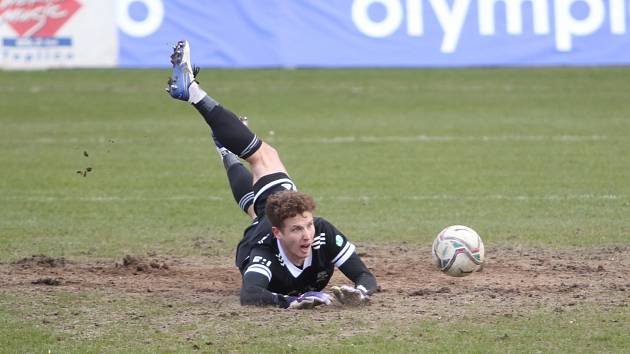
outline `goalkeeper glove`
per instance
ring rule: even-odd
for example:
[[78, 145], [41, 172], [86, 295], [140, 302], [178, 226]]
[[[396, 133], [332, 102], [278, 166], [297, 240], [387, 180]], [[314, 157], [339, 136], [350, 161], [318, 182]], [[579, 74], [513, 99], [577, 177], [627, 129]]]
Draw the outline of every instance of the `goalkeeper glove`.
[[346, 285], [340, 286], [333, 286], [331, 289], [333, 294], [338, 301], [343, 305], [356, 306], [369, 304], [370, 298], [367, 292], [363, 286], [355, 287], [357, 288]]
[[288, 308], [295, 309], [309, 309], [321, 305], [330, 305], [332, 301], [332, 296], [324, 292], [309, 291], [299, 296], [287, 296], [286, 298], [289, 304]]

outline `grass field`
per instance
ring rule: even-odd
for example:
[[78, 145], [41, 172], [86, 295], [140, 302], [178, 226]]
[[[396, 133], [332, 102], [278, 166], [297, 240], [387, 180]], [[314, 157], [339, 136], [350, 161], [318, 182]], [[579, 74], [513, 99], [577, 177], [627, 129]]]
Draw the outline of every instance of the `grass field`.
[[[16, 285], [8, 281], [16, 261], [39, 254], [75, 262], [120, 261], [126, 254], [228, 262], [248, 220], [236, 208], [206, 124], [188, 104], [173, 101], [162, 89], [170, 72], [166, 70], [85, 70], [0, 73], [0, 260], [5, 278], [0, 278], [0, 352], [154, 352], [158, 351], [315, 352], [459, 351], [486, 352], [621, 352], [630, 349], [628, 296], [616, 306], [582, 302], [561, 313], [542, 305], [512, 318], [486, 312], [480, 303], [465, 305], [459, 320], [442, 321], [430, 316], [389, 316], [376, 306], [355, 310], [292, 313], [269, 309], [238, 308], [236, 296], [228, 296], [216, 303], [205, 303], [202, 298], [106, 291], [96, 288], [68, 291], [63, 287]], [[319, 203], [318, 213], [330, 219], [354, 241], [373, 245], [425, 248], [445, 225], [466, 224], [478, 230], [489, 248], [572, 250], [588, 256], [590, 248], [630, 247], [630, 68], [540, 68], [530, 69], [390, 70], [201, 70], [200, 82], [211, 95], [238, 114], [249, 116], [253, 131], [276, 147], [300, 189], [313, 195]], [[233, 310], [213, 323], [202, 314], [222, 304]], [[440, 318], [449, 316], [449, 306], [435, 310]], [[141, 314], [144, 320], [132, 321], [130, 313]], [[428, 261], [429, 254], [418, 254], [418, 262]]]

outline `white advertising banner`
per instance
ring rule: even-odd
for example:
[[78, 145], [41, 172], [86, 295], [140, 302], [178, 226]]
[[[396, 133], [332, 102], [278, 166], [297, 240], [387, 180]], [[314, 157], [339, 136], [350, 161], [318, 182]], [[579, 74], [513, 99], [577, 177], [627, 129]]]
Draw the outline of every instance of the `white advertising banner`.
[[30, 69], [72, 67], [109, 67], [116, 66], [118, 61], [118, 36], [115, 18], [116, 2], [108, 0], [0, 0], [0, 69]]

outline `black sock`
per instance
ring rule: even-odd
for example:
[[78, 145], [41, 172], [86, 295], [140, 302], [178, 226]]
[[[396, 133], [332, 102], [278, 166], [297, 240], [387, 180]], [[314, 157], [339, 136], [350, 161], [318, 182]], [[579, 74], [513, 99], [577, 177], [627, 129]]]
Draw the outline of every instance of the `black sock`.
[[260, 148], [262, 141], [258, 139], [256, 135], [251, 132], [248, 127], [241, 123], [235, 114], [219, 105], [219, 104], [207, 95], [204, 99], [193, 105], [202, 115], [207, 123], [211, 128], [217, 139], [228, 149], [244, 159], [250, 156]]
[[221, 157], [224, 167], [227, 171], [232, 165], [241, 163], [240, 159], [233, 153], [229, 151], [225, 150], [221, 152], [222, 156]]
[[251, 172], [239, 162], [235, 162], [228, 166], [226, 166], [227, 170], [227, 174], [234, 199], [242, 210], [246, 213], [250, 205], [252, 205], [254, 196], [253, 189], [253, 178]]

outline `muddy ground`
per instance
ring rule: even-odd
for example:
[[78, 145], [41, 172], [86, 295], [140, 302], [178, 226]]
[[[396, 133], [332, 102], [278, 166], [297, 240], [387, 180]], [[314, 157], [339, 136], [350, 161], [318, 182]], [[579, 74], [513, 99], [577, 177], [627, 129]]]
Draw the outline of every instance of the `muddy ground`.
[[[482, 303], [484, 311], [490, 314], [510, 314], [524, 308], [549, 307], [559, 311], [582, 302], [627, 306], [630, 302], [630, 246], [565, 250], [488, 248], [486, 252], [486, 261], [482, 271], [463, 278], [454, 278], [441, 273], [430, 263], [430, 249], [407, 246], [379, 246], [368, 244], [359, 244], [359, 253], [378, 279], [381, 289], [372, 299], [372, 310], [385, 309], [390, 313], [408, 313], [410, 304], [416, 313], [443, 317], [439, 309], [448, 305]], [[41, 255], [35, 255], [12, 263], [0, 264], [0, 288], [14, 292], [62, 291], [73, 292], [96, 291], [106, 295], [121, 297], [132, 294], [169, 299], [179, 302], [206, 302], [210, 305], [215, 304], [225, 311], [248, 311], [237, 304], [241, 278], [230, 257], [194, 258], [181, 258], [165, 256], [124, 256], [117, 260], [102, 260], [90, 262], [78, 262]], [[348, 282], [337, 271], [330, 285]]]

